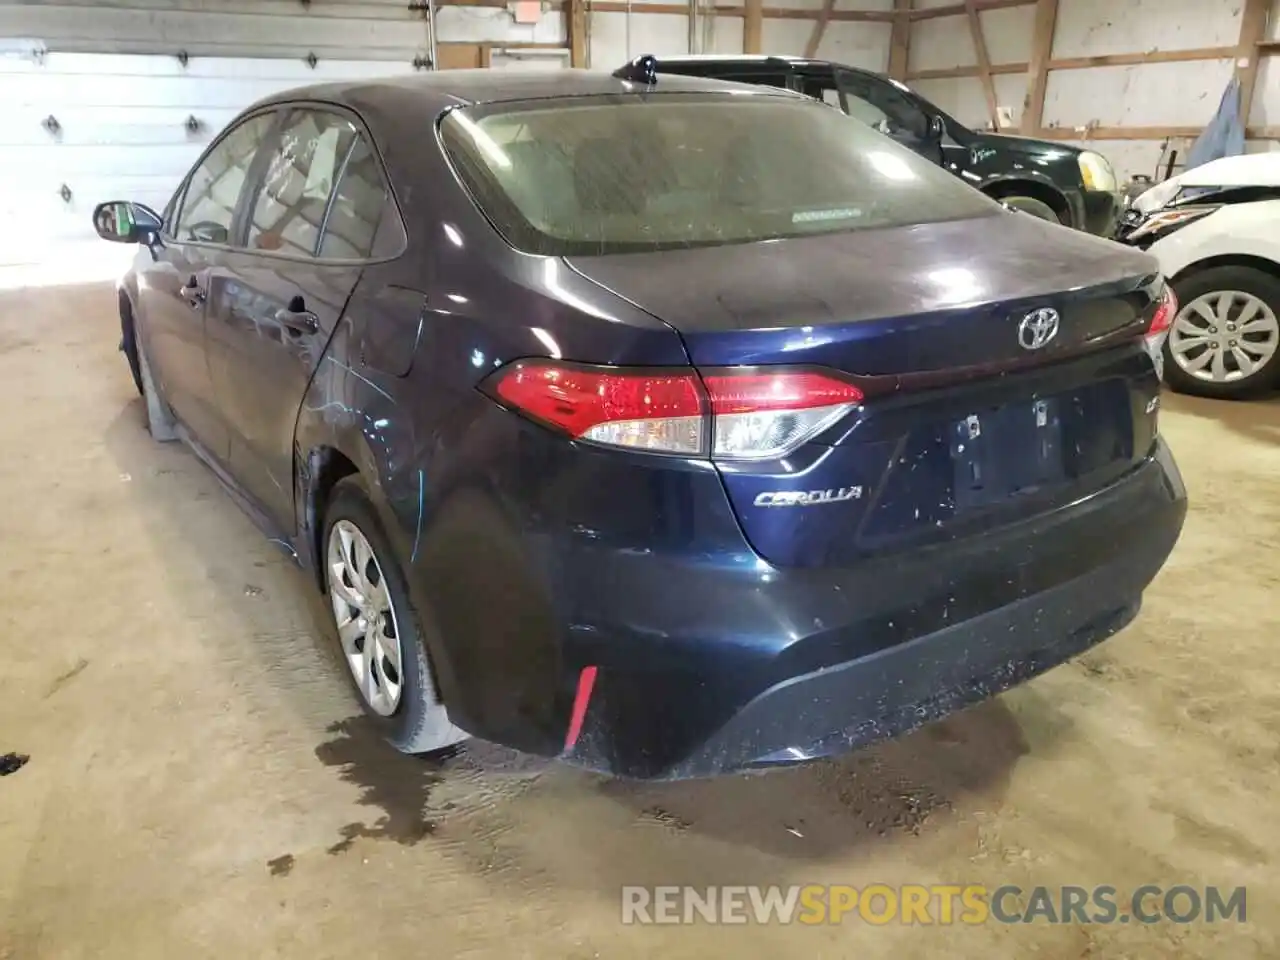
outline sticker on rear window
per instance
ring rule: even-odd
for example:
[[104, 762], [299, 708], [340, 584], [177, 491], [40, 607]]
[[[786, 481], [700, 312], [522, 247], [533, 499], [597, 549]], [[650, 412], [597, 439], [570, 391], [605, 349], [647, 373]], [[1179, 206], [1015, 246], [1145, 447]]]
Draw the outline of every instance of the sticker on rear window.
[[860, 218], [863, 214], [861, 208], [834, 208], [836, 209], [801, 211], [793, 213], [791, 218], [793, 223], [807, 223]]

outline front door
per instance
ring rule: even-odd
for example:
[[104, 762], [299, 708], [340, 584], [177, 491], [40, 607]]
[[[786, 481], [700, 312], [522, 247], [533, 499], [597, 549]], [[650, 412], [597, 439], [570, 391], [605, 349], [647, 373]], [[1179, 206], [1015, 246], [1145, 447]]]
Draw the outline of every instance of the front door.
[[154, 262], [147, 266], [143, 283], [139, 284], [139, 334], [151, 374], [160, 394], [195, 441], [216, 457], [225, 457], [226, 429], [217, 410], [205, 352], [206, 295], [209, 273], [205, 250], [169, 240], [152, 247]]
[[861, 72], [849, 70], [837, 70], [837, 81], [846, 114], [875, 127], [899, 143], [920, 154], [934, 163], [942, 164], [942, 156], [939, 139], [931, 128], [931, 118], [914, 98], [885, 79]]
[[139, 325], [151, 372], [165, 400], [196, 442], [221, 461], [227, 455], [227, 427], [218, 405], [206, 353], [206, 322], [209, 297], [221, 282], [214, 265], [228, 248], [236, 207], [255, 153], [269, 132], [275, 114], [267, 113], [250, 117], [223, 135], [208, 151], [189, 176], [184, 193], [170, 209], [161, 241], [152, 247], [153, 262], [144, 269], [144, 282], [139, 285]]
[[282, 533], [294, 532], [293, 441], [300, 403], [371, 252], [386, 193], [378, 162], [362, 129], [344, 113], [300, 107], [286, 116], [270, 159], [257, 167], [257, 180], [246, 203], [243, 244], [224, 260], [225, 281], [210, 305], [209, 333], [215, 385], [230, 425], [230, 464], [232, 475]]

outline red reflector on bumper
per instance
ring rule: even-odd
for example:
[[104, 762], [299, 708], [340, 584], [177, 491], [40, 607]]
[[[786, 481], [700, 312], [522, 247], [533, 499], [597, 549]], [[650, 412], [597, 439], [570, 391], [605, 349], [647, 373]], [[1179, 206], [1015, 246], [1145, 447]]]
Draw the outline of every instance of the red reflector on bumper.
[[564, 747], [565, 752], [569, 751], [576, 743], [579, 738], [597, 674], [597, 666], [590, 666], [583, 669], [580, 674], [572, 710], [570, 722], [566, 735]]

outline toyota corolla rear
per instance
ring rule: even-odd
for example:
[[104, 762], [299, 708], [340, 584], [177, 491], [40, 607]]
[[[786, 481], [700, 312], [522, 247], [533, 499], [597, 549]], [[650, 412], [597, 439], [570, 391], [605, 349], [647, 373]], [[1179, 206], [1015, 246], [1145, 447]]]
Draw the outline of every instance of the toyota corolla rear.
[[[547, 348], [510, 356], [477, 382], [517, 448], [493, 481], [521, 522], [554, 628], [552, 720], [546, 722], [566, 760], [634, 777], [679, 777], [809, 759], [896, 734], [995, 693], [1077, 655], [1127, 624], [1179, 536], [1186, 493], [1158, 430], [1159, 384], [1147, 344], [1169, 320], [1172, 300], [1148, 256], [1002, 208], [881, 136], [825, 106], [770, 93], [677, 95], [659, 92], [615, 98], [507, 104], [455, 111], [440, 125], [446, 151], [475, 201], [509, 245], [562, 279], [537, 291], [580, 313], [544, 338]], [[670, 338], [660, 364], [627, 352], [642, 337], [627, 311], [663, 321], [642, 334]], [[470, 716], [471, 727], [511, 741], [509, 728]]]

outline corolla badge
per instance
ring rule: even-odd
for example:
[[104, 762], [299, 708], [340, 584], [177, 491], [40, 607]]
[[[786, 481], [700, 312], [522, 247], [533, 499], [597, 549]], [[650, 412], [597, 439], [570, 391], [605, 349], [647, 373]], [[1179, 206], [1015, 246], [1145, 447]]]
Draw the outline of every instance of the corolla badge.
[[754, 500], [754, 505], [760, 507], [802, 507], [841, 502], [861, 498], [864, 490], [860, 485], [833, 489], [806, 491], [781, 491], [760, 493]]
[[1026, 350], [1035, 350], [1044, 347], [1057, 335], [1060, 324], [1060, 317], [1058, 311], [1052, 308], [1042, 308], [1027, 314], [1020, 322], [1018, 328], [1018, 340], [1021, 347]]

